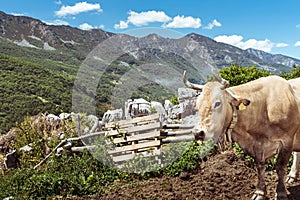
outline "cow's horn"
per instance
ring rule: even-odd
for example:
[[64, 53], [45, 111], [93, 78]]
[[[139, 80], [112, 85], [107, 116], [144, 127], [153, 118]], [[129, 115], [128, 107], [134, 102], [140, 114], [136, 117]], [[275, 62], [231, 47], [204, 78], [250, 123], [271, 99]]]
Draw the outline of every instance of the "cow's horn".
[[190, 82], [186, 79], [186, 71], [184, 71], [183, 74], [183, 81], [186, 86], [193, 89], [202, 91], [203, 87], [203, 85], [194, 84]]
[[221, 83], [224, 87], [224, 89], [229, 87], [229, 85], [230, 85], [228, 81], [220, 77], [218, 74], [214, 73], [213, 74], [217, 81]]

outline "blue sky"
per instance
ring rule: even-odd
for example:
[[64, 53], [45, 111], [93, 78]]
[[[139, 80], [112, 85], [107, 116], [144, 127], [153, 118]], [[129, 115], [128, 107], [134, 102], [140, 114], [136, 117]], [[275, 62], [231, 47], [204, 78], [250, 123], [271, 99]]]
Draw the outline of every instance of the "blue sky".
[[61, 25], [62, 24], [83, 29], [100, 28], [106, 31], [117, 33], [127, 32], [139, 28], [146, 28], [151, 27], [177, 31], [183, 34], [194, 33], [200, 34], [216, 40], [234, 45], [243, 49], [252, 48], [260, 49], [273, 54], [282, 54], [300, 59], [300, 0], [186, 0], [177, 1], [173, 0], [0, 0], [0, 10], [9, 14], [31, 16], [49, 24]]

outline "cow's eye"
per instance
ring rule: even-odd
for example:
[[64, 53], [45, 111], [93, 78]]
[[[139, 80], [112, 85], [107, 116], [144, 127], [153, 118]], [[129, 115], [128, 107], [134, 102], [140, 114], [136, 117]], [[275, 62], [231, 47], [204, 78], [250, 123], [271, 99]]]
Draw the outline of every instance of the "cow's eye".
[[222, 102], [219, 101], [215, 102], [214, 108], [216, 108], [220, 106], [222, 104], [220, 103]]

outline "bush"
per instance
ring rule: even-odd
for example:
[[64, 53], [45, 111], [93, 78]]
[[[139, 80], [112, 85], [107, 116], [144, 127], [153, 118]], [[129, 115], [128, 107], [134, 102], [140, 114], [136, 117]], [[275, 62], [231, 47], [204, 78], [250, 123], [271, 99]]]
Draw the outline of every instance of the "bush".
[[282, 77], [288, 80], [291, 79], [297, 78], [300, 77], [300, 67], [298, 66], [294, 66], [293, 68], [289, 73], [285, 72], [281, 72], [280, 75]]
[[[177, 176], [186, 171], [191, 171], [197, 167], [202, 159], [203, 159], [208, 155], [212, 153], [216, 150], [214, 142], [212, 140], [205, 142], [203, 142], [201, 146], [196, 142], [191, 142], [190, 146], [188, 147], [178, 159], [167, 166], [163, 169], [163, 172], [171, 176]], [[180, 147], [178, 144], [174, 144], [170, 149], [171, 152], [173, 152]], [[182, 150], [178, 152], [182, 153]], [[173, 155], [176, 153], [172, 153]]]
[[58, 196], [62, 196], [64, 197], [77, 195], [78, 196], [100, 194], [105, 190], [102, 188], [117, 179], [123, 179], [123, 174], [102, 164], [87, 152], [77, 155], [63, 155], [60, 157], [54, 157], [46, 163], [48, 164], [40, 170], [34, 170], [31, 168], [20, 168], [9, 172], [4, 176], [0, 176], [0, 198], [2, 199], [6, 197], [13, 196], [17, 199], [33, 199]]
[[230, 85], [230, 86], [234, 86], [246, 83], [253, 80], [271, 75], [273, 74], [263, 69], [261, 70], [254, 66], [250, 67], [242, 67], [236, 64], [234, 64], [230, 66], [231, 67], [221, 69], [219, 72], [220, 76], [225, 79], [229, 81]]

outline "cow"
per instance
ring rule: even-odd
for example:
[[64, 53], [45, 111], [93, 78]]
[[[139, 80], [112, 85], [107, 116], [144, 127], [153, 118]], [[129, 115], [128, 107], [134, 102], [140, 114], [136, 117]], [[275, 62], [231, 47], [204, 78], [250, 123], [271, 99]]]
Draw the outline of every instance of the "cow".
[[[295, 181], [299, 175], [299, 170], [300, 156], [300, 152], [293, 152], [293, 161], [290, 172], [289, 172], [287, 180], [288, 183], [291, 183]], [[298, 102], [298, 108], [300, 111], [300, 78], [295, 78], [297, 79], [292, 79], [288, 81], [290, 84], [294, 92]], [[300, 137], [300, 134], [297, 134], [298, 137]]]
[[246, 153], [254, 158], [258, 174], [258, 180], [256, 189], [251, 199], [256, 200], [265, 199], [266, 195], [265, 170], [265, 165], [275, 154], [279, 154], [275, 166], [278, 177], [278, 182], [276, 190], [276, 199], [287, 199], [287, 193], [284, 179], [287, 165], [292, 151], [300, 151], [300, 138], [296, 137], [299, 130], [300, 118], [297, 102], [293, 89], [287, 80], [275, 75], [262, 78], [237, 86], [229, 87], [229, 82], [216, 75], [217, 81], [209, 82], [204, 85], [200, 85], [189, 82], [186, 78], [186, 72], [184, 71], [183, 76], [183, 80], [186, 86], [201, 92], [196, 101], [196, 107], [199, 117], [193, 129], [194, 136], [196, 140], [207, 140], [212, 139], [217, 142], [223, 139], [224, 134], [228, 133], [229, 141], [236, 141]]

